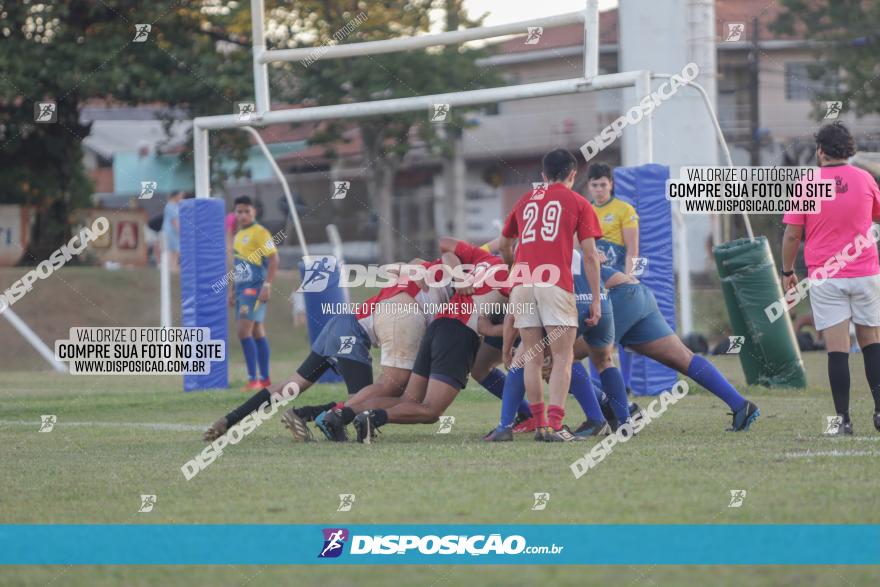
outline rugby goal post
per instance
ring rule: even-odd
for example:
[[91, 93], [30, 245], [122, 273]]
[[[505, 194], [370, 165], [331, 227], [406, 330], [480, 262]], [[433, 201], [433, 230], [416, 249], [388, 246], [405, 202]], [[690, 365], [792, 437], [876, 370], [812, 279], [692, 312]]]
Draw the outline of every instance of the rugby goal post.
[[[635, 89], [636, 104], [652, 92], [652, 79], [669, 76], [641, 70], [599, 75], [599, 17], [598, 0], [586, 0], [584, 10], [512, 23], [390, 39], [321, 47], [321, 52], [312, 48], [267, 50], [265, 38], [265, 9], [263, 0], [251, 0], [252, 38], [255, 113], [245, 119], [235, 114], [198, 117], [193, 120], [195, 191], [197, 198], [210, 198], [209, 131], [278, 124], [356, 118], [416, 111], [428, 112], [436, 103], [456, 107], [631, 87]], [[526, 35], [530, 27], [551, 27], [581, 23], [584, 29], [583, 75], [576, 78], [412, 97], [272, 111], [268, 78], [268, 64], [274, 62], [296, 62], [346, 58], [422, 49], [510, 35]], [[686, 230], [679, 225], [679, 284], [683, 330], [688, 331], [692, 326]], [[653, 140], [651, 115], [647, 115], [632, 130], [637, 161], [641, 164], [653, 163]], [[700, 90], [715, 125], [719, 140], [731, 165], [729, 152], [710, 101], [698, 83], [690, 82], [690, 86]], [[296, 208], [291, 201], [289, 207], [302, 251], [306, 247]], [[746, 217], [746, 225], [751, 237], [751, 228]]]

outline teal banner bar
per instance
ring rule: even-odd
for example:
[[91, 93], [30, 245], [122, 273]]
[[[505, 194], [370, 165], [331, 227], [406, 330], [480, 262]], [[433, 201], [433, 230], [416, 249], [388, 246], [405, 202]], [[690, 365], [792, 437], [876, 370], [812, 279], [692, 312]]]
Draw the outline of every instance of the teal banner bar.
[[880, 565], [880, 525], [398, 525], [0, 525], [0, 565], [175, 565], [406, 564], [695, 565]]

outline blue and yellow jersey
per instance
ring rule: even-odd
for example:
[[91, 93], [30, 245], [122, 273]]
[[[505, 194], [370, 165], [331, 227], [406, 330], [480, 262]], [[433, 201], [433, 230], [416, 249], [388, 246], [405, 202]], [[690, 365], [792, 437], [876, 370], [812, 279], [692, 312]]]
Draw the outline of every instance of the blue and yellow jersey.
[[597, 241], [597, 246], [605, 255], [607, 259], [606, 264], [624, 271], [626, 251], [623, 238], [623, 228], [638, 228], [639, 218], [633, 206], [613, 196], [603, 205], [594, 206], [602, 231], [603, 237]]
[[261, 287], [266, 277], [269, 257], [277, 254], [277, 250], [272, 236], [266, 228], [256, 222], [238, 231], [235, 236], [233, 245], [234, 261], [233, 259], [235, 285], [236, 289]]

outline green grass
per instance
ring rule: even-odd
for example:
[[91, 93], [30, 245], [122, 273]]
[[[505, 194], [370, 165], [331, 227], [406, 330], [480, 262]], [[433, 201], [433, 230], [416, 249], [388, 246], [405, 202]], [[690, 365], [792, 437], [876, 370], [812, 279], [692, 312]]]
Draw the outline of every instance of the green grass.
[[[198, 431], [118, 426], [77, 426], [76, 422], [154, 423], [205, 426], [247, 397], [236, 390], [183, 394], [179, 377], [65, 376], [52, 373], [4, 320], [0, 320], [0, 523], [486, 523], [644, 523], [880, 523], [877, 471], [880, 437], [870, 424], [871, 401], [865, 388], [860, 354], [852, 356], [854, 439], [824, 439], [819, 436], [832, 409], [826, 383], [824, 354], [805, 354], [811, 388], [805, 391], [746, 388], [736, 356], [712, 358], [738, 388], [759, 404], [764, 414], [749, 434], [729, 434], [725, 405], [693, 385], [691, 394], [578, 481], [567, 467], [591, 445], [544, 445], [522, 438], [507, 445], [484, 445], [478, 439], [497, 422], [499, 403], [472, 382], [447, 412], [457, 418], [451, 435], [436, 435], [436, 426], [389, 426], [375, 445], [294, 444], [276, 418], [265, 424], [191, 481], [185, 481], [179, 467], [203, 448]], [[532, 585], [541, 580], [561, 585], [620, 583], [627, 585], [875, 585], [877, 567], [576, 567], [383, 567], [327, 569], [300, 567], [60, 567], [0, 567], [0, 585], [388, 585]], [[74, 326], [138, 326], [158, 323], [157, 276], [154, 271], [116, 271], [67, 267], [49, 282], [41, 282], [13, 308], [50, 344]], [[305, 331], [292, 328], [286, 298], [295, 284], [295, 276], [281, 275], [267, 317], [276, 380], [296, 367], [307, 351]], [[299, 403], [343, 398], [341, 385], [308, 392]], [[707, 299], [698, 312], [711, 326], [724, 317], [718, 301]], [[240, 350], [232, 343], [231, 383], [236, 389], [244, 382]], [[339, 492], [357, 494], [352, 512], [336, 513]], [[728, 509], [730, 488], [749, 491], [742, 509]], [[37, 433], [41, 414], [57, 414], [59, 422], [51, 433]], [[141, 493], [159, 496], [153, 513], [137, 514]], [[531, 512], [534, 491], [552, 494], [547, 510]], [[10, 283], [23, 272], [19, 268], [0, 270], [0, 283]], [[569, 423], [576, 424], [577, 406], [569, 402]], [[364, 299], [368, 292], [357, 291], [352, 299]]]
[[[523, 438], [506, 445], [484, 445], [478, 438], [496, 422], [499, 402], [472, 383], [446, 413], [457, 418], [449, 435], [436, 435], [436, 426], [389, 426], [375, 445], [294, 444], [276, 418], [262, 426], [189, 483], [178, 468], [203, 448], [198, 432], [115, 426], [76, 426], [76, 422], [134, 422], [206, 425], [246, 397], [236, 390], [182, 394], [177, 377], [76, 377], [27, 372], [6, 372], [0, 387], [3, 490], [0, 494], [0, 517], [4, 523], [441, 523], [700, 523], [879, 523], [876, 467], [880, 437], [871, 427], [869, 395], [859, 386], [860, 357], [853, 357], [855, 438], [826, 440], [820, 436], [831, 401], [821, 389], [824, 356], [806, 356], [814, 388], [807, 391], [748, 389], [765, 414], [749, 434], [723, 433], [729, 422], [724, 405], [693, 385], [691, 394], [582, 478], [575, 481], [567, 466], [591, 445], [545, 445]], [[629, 581], [656, 584], [782, 584], [825, 583], [867, 584], [869, 569], [718, 568], [672, 569], [645, 568], [570, 570], [544, 568], [464, 570], [432, 566], [416, 584], [474, 582], [473, 571], [481, 584], [526, 584], [542, 578], [570, 585], [588, 576], [611, 579], [624, 571]], [[43, 585], [61, 572], [61, 584], [185, 584], [190, 583], [273, 584], [286, 576], [282, 569], [254, 568], [59, 568], [5, 569], [0, 580]], [[381, 584], [402, 572], [374, 568], [366, 571], [340, 570], [331, 584]], [[326, 401], [342, 397], [343, 389], [335, 384], [303, 395], [303, 401]], [[742, 388], [741, 373], [735, 357], [720, 357], [715, 362]], [[151, 514], [137, 514], [141, 493], [157, 494], [158, 505]], [[551, 503], [545, 511], [531, 512], [533, 492], [550, 491]], [[59, 422], [51, 433], [37, 433], [40, 414], [56, 414]], [[357, 494], [352, 512], [336, 513], [339, 492]], [[748, 490], [743, 508], [728, 509], [729, 489]], [[326, 571], [295, 569], [302, 582], [327, 581]], [[294, 366], [277, 360], [272, 367], [277, 375]], [[578, 414], [577, 406], [569, 402], [569, 414]]]

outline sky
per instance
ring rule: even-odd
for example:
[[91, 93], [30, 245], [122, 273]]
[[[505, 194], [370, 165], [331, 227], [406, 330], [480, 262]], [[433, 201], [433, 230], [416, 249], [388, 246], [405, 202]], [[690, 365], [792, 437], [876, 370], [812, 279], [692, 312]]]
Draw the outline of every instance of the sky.
[[[538, 3], [527, 0], [466, 0], [465, 4], [471, 16], [478, 16], [486, 12], [490, 13], [486, 20], [485, 25], [495, 25], [528, 20], [534, 18], [554, 15], [584, 9], [586, 5], [586, 0], [542, 0]], [[599, 0], [599, 9], [603, 10], [617, 6], [619, 0]]]

